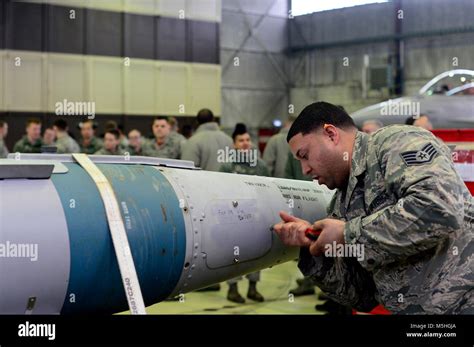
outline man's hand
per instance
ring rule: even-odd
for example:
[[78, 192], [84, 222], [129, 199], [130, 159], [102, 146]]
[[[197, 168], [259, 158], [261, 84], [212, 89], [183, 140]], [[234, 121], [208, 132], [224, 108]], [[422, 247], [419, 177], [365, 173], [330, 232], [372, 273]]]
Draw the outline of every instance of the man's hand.
[[287, 213], [280, 211], [280, 215], [282, 222], [274, 225], [273, 229], [285, 245], [290, 246], [308, 247], [311, 245], [311, 241], [305, 235], [305, 230], [312, 227], [310, 223], [304, 220], [292, 216]]
[[322, 220], [315, 222], [312, 227], [315, 230], [320, 230], [321, 232], [320, 236], [318, 237], [317, 241], [310, 243], [310, 253], [315, 256], [319, 256], [324, 254], [326, 244], [330, 244], [332, 247], [334, 240], [338, 244], [345, 244], [344, 236], [344, 232], [345, 222], [339, 220], [326, 218]]

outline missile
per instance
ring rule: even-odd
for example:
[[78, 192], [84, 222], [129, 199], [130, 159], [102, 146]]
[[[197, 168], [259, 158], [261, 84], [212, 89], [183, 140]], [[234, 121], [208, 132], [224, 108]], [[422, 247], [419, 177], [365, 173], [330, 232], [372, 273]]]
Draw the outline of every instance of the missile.
[[[112, 156], [88, 156], [98, 175], [103, 175], [112, 188], [122, 227], [125, 231], [127, 245], [134, 267], [145, 306], [242, 275], [298, 258], [298, 248], [284, 246], [271, 227], [280, 220], [278, 213], [281, 209], [306, 220], [314, 221], [325, 217], [326, 208], [334, 192], [312, 182], [204, 171], [196, 168], [192, 162], [146, 157]], [[79, 163], [74, 155], [12, 153], [7, 159], [0, 160], [0, 314], [48, 314], [115, 313], [129, 309], [117, 245], [120, 240], [113, 237], [117, 224], [112, 222], [107, 207], [112, 202], [102, 196], [100, 187], [90, 169]]]

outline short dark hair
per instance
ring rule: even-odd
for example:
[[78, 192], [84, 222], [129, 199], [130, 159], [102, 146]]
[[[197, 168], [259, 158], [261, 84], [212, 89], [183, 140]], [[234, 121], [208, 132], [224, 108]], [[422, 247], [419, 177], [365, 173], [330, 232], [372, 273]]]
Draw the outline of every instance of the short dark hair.
[[106, 122], [105, 126], [105, 130], [109, 130], [118, 129], [118, 125], [116, 121], [112, 120], [110, 120]]
[[31, 124], [39, 124], [41, 125], [42, 123], [40, 119], [36, 118], [30, 118], [28, 119], [27, 119], [26, 123], [26, 127], [27, 127]]
[[82, 129], [83, 125], [87, 124], [87, 123], [91, 124], [91, 125], [93, 129], [97, 129], [98, 125], [97, 122], [96, 122], [92, 120], [88, 119], [86, 120], [85, 120], [79, 123], [78, 126], [79, 129]]
[[415, 116], [410, 116], [406, 119], [405, 124], [408, 125], [413, 125], [416, 119]]
[[305, 107], [293, 123], [287, 135], [287, 143], [293, 137], [299, 133], [306, 135], [316, 130], [325, 124], [331, 124], [341, 129], [356, 128], [356, 126], [352, 118], [348, 115], [346, 111], [340, 107], [326, 102], [316, 102]]
[[202, 109], [198, 112], [197, 117], [197, 121], [199, 125], [207, 123], [212, 122], [214, 121], [214, 117], [213, 112], [209, 109]]
[[237, 123], [234, 130], [232, 136], [232, 138], [235, 142], [236, 137], [240, 135], [246, 134], [248, 132], [245, 124], [241, 123]]
[[109, 129], [104, 133], [106, 134], [108, 133], [113, 135], [117, 140], [120, 138], [120, 132], [116, 129]]
[[158, 116], [154, 118], [153, 123], [156, 121], [160, 120], [164, 120], [168, 123], [170, 123], [169, 117], [165, 116]]
[[0, 128], [2, 128], [6, 125], [4, 124], [7, 124], [7, 122], [3, 120], [0, 120]]
[[68, 126], [67, 122], [63, 119], [58, 119], [52, 124], [55, 126], [60, 130], [64, 131], [66, 130]]

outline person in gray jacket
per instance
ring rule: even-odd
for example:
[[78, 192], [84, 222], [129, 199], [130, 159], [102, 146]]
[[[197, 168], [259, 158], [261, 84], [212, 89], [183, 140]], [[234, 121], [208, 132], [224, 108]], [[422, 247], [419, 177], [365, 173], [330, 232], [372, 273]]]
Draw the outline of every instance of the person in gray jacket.
[[9, 152], [4, 142], [4, 138], [7, 136], [8, 130], [8, 125], [5, 121], [1, 120], [0, 121], [0, 158], [5, 158], [8, 156]]
[[268, 142], [266, 146], [263, 154], [263, 158], [266, 163], [272, 177], [286, 178], [286, 167], [288, 156], [291, 152], [290, 151], [290, 147], [286, 141], [286, 137], [291, 126], [294, 120], [294, 116], [290, 116], [290, 117], [285, 123], [284, 127], [276, 134], [271, 137]]
[[71, 153], [80, 153], [80, 148], [77, 142], [69, 135], [68, 130], [68, 125], [66, 121], [62, 119], [59, 119], [54, 122], [53, 127], [54, 131], [56, 135], [56, 145], [58, 154]]
[[201, 109], [197, 115], [197, 120], [199, 125], [195, 133], [184, 145], [181, 159], [193, 161], [196, 166], [208, 171], [219, 171], [221, 165], [218, 161], [218, 156], [220, 151], [224, 151], [226, 147], [233, 148], [233, 143], [232, 138], [219, 129], [219, 125], [214, 121], [214, 117], [212, 111], [208, 109]]

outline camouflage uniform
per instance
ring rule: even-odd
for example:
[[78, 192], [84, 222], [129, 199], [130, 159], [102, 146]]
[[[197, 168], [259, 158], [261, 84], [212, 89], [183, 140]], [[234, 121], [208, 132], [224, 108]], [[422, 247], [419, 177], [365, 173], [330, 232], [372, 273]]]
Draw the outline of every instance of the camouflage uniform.
[[99, 150], [103, 147], [103, 141], [96, 137], [92, 137], [92, 138], [88, 145], [84, 145], [84, 141], [82, 138], [79, 142], [80, 149], [81, 153], [92, 154], [96, 153]]
[[226, 163], [222, 164], [219, 171], [222, 172], [251, 175], [264, 176], [269, 177], [270, 175], [269, 171], [265, 163], [260, 159], [258, 159], [255, 166], [251, 166], [248, 162], [240, 162]]
[[57, 138], [55, 145], [57, 149], [57, 153], [59, 154], [70, 153], [78, 153], [80, 152], [80, 148], [76, 141], [73, 138], [66, 134], [66, 135]]
[[3, 140], [4, 139], [0, 139], [0, 158], [6, 158], [8, 156], [9, 152]]
[[15, 143], [13, 150], [13, 152], [26, 153], [41, 153], [41, 148], [43, 144], [41, 139], [39, 139], [32, 144], [28, 141], [28, 139], [26, 135], [24, 135], [20, 140]]
[[143, 144], [140, 149], [140, 150], [137, 151], [134, 147], [129, 145], [124, 151], [124, 152], [128, 152], [131, 156], [145, 156], [146, 154], [143, 149]]
[[179, 133], [175, 131], [171, 131], [170, 134], [170, 135], [175, 137], [183, 144], [187, 141], [186, 137]]
[[346, 245], [359, 243], [364, 246], [364, 259], [341, 257], [312, 257], [306, 248], [301, 249], [299, 266], [304, 275], [310, 276], [316, 284], [334, 300], [366, 312], [380, 303], [394, 313], [413, 314], [474, 314], [474, 277], [473, 273], [474, 263], [473, 249], [474, 209], [473, 198], [453, 166], [450, 149], [428, 131], [415, 127], [393, 125], [381, 129], [370, 136], [357, 132], [353, 153], [351, 170], [347, 188], [336, 192], [328, 209], [329, 217], [346, 221], [344, 236]]
[[177, 159], [181, 159], [182, 146], [183, 142], [176, 136], [169, 134], [166, 138], [164, 143], [159, 147], [155, 139], [150, 140], [152, 141], [147, 142], [142, 145], [142, 151], [144, 155], [161, 158]]
[[117, 150], [118, 151], [113, 152], [108, 150], [104, 148], [102, 148], [93, 154], [98, 155], [124, 155], [125, 153], [119, 146]]

